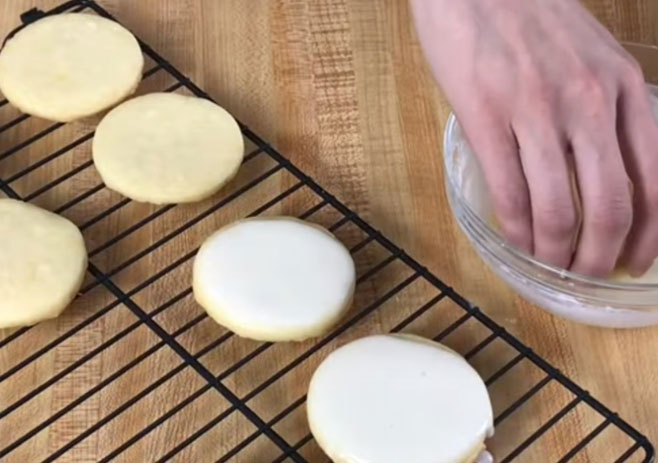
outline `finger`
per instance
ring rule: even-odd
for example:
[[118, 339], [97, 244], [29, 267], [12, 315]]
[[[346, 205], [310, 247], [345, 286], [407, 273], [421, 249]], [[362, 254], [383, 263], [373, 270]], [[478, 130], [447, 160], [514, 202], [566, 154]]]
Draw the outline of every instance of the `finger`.
[[527, 186], [519, 156], [517, 144], [510, 127], [490, 116], [479, 114], [478, 116], [465, 119], [464, 128], [470, 143], [476, 153], [483, 170], [499, 226], [504, 237], [514, 246], [530, 254], [533, 250], [530, 201]]
[[515, 130], [519, 140], [522, 163], [529, 187], [531, 201], [534, 247], [534, 254], [537, 259], [566, 269], [572, 260], [574, 239], [578, 231], [579, 217], [571, 186], [566, 144], [548, 119], [537, 118], [533, 121], [527, 119]]
[[589, 121], [580, 125], [572, 137], [572, 144], [583, 211], [583, 224], [573, 263], [571, 269], [575, 272], [598, 277], [607, 277], [615, 268], [633, 220], [633, 212], [631, 196], [631, 184], [626, 172], [615, 130], [615, 108], [588, 116]]
[[618, 129], [621, 146], [628, 173], [634, 185], [633, 205], [634, 209], [634, 220], [622, 259], [629, 272], [633, 275], [641, 276], [650, 268], [658, 254], [658, 184], [655, 180], [655, 174], [658, 170], [658, 120], [652, 112], [649, 95], [642, 78], [631, 80], [624, 84], [619, 103], [619, 116]]

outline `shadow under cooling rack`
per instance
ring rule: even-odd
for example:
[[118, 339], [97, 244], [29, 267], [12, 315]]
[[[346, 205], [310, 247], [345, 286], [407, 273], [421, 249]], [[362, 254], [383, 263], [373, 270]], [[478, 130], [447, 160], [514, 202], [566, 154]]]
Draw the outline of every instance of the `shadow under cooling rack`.
[[[248, 154], [236, 179], [213, 199], [190, 205], [151, 206], [130, 201], [105, 188], [92, 163], [90, 149], [95, 122], [53, 123], [20, 114], [4, 100], [0, 101], [0, 196], [26, 200], [68, 217], [81, 228], [90, 251], [89, 274], [78, 298], [60, 318], [28, 328], [0, 331], [0, 460], [4, 463], [82, 461], [207, 462], [326, 462], [307, 429], [304, 407], [306, 389], [312, 371], [334, 347], [375, 331], [410, 332], [439, 340], [464, 355], [486, 380], [494, 405], [497, 432], [489, 446], [499, 462], [616, 463], [653, 461], [653, 449], [647, 439], [481, 312], [317, 184], [241, 123]], [[259, 343], [241, 339], [212, 322], [193, 301], [190, 283], [191, 261], [203, 238], [218, 227], [244, 216], [282, 214], [297, 216], [329, 228], [350, 248], [358, 268], [358, 285], [353, 308], [344, 322], [325, 337], [309, 342], [290, 344]], [[141, 42], [147, 65], [139, 92], [165, 91], [210, 97], [147, 45]], [[48, 14], [84, 11], [114, 19], [94, 1], [74, 0], [45, 13], [33, 9], [21, 17], [26, 24]]]

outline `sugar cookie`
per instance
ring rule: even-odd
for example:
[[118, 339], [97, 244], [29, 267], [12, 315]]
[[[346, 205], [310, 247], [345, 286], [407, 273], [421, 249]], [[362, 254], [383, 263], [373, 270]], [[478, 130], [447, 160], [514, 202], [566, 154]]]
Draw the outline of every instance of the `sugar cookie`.
[[206, 240], [195, 259], [193, 285], [195, 298], [217, 322], [244, 337], [265, 341], [297, 341], [321, 335], [334, 325], [344, 314], [350, 305], [355, 285], [355, 267], [349, 251], [332, 235], [320, 227], [292, 218], [256, 218], [241, 221], [225, 227]]
[[2, 261], [0, 268], [0, 328], [31, 325], [43, 320], [56, 317], [70, 304], [82, 284], [87, 264], [87, 255], [83, 238], [78, 228], [68, 220], [55, 214], [23, 202], [10, 199], [0, 199], [0, 254]]
[[56, 121], [66, 122], [95, 114], [117, 103], [133, 92], [141, 81], [144, 59], [138, 42], [129, 31], [114, 21], [95, 15], [76, 13], [70, 13], [45, 17], [27, 26], [8, 41], [0, 52], [0, 90], [13, 105], [25, 113]]
[[244, 156], [244, 142], [238, 124], [230, 114], [219, 106], [205, 99], [169, 93], [154, 93], [132, 99], [116, 107], [105, 116], [98, 126], [93, 142], [93, 160], [102, 178], [109, 188], [137, 201], [160, 204], [191, 202], [204, 199], [215, 193], [237, 173]]
[[328, 356], [316, 371], [310, 385], [307, 404], [310, 427], [316, 441], [335, 463], [470, 463], [491, 461], [491, 457], [484, 449], [484, 440], [493, 431], [493, 412], [486, 387], [477, 373], [461, 356], [440, 344], [420, 337], [403, 335], [376, 335], [357, 340], [338, 349]]

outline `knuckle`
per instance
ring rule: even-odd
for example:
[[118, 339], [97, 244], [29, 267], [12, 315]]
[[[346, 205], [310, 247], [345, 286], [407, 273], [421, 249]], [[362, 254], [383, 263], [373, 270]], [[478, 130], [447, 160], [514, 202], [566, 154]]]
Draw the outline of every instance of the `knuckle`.
[[514, 221], [526, 216], [529, 214], [530, 208], [524, 190], [518, 187], [507, 184], [505, 185], [500, 185], [495, 188], [496, 192], [495, 197], [495, 204], [497, 213], [503, 221]]
[[633, 208], [628, 194], [623, 193], [610, 195], [597, 202], [597, 205], [593, 207], [591, 217], [591, 225], [600, 232], [603, 236], [616, 236], [628, 233], [632, 224], [633, 218]]
[[[540, 65], [533, 59], [520, 59], [518, 70], [520, 77], [520, 86], [518, 90], [523, 94], [524, 92], [527, 96], [547, 98], [555, 94], [555, 92], [560, 86], [555, 84], [555, 80], [547, 76]], [[531, 56], [529, 53], [527, 56]]]
[[587, 69], [584, 69], [577, 72], [572, 84], [573, 92], [579, 99], [591, 107], [597, 108], [606, 104], [608, 100], [608, 87], [604, 79], [597, 73]]
[[629, 84], [635, 86], [645, 87], [645, 80], [643, 70], [638, 61], [632, 56], [628, 54], [622, 57], [619, 66], [622, 77]]
[[563, 240], [571, 237], [576, 233], [578, 226], [578, 216], [576, 210], [570, 200], [554, 200], [544, 201], [537, 205], [534, 216], [535, 226], [538, 232], [551, 239], [558, 240]]
[[540, 109], [546, 110], [552, 107], [552, 102], [556, 100], [558, 87], [543, 76], [530, 73], [525, 83], [526, 84], [525, 93], [527, 99], [533, 102], [533, 107], [535, 110]]

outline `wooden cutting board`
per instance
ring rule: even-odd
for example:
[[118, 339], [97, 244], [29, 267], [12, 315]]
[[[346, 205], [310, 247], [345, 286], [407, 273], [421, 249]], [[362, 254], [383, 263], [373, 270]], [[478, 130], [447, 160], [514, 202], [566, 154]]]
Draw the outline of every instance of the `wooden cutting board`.
[[[427, 72], [404, 0], [100, 0], [101, 4], [252, 128], [434, 272], [620, 415], [658, 443], [658, 329], [615, 331], [578, 326], [552, 317], [518, 298], [483, 266], [453, 222], [442, 187], [441, 134], [449, 109]], [[63, 421], [43, 431], [4, 460], [10, 463], [35, 463], [71, 440], [139, 391], [146, 379], [150, 384], [180, 363], [177, 357], [165, 349], [157, 351], [131, 375], [80, 405]], [[49, 415], [113, 374], [124, 361], [158, 345], [156, 337], [142, 326], [116, 345], [15, 413], [11, 426], [0, 427], [0, 448], [12, 441], [17, 428]], [[200, 377], [187, 367], [119, 420], [115, 420], [61, 457], [60, 462], [94, 462], [204, 385]], [[12, 381], [0, 383], [0, 408], [131, 324], [135, 318], [121, 305], [80, 333]], [[194, 401], [115, 461], [153, 462], [227, 408], [218, 395], [201, 390]], [[658, 44], [658, 4], [653, 0], [588, 0], [587, 5], [620, 39]], [[110, 295], [99, 289], [74, 306], [66, 318], [35, 329], [26, 342], [0, 351], [0, 374], [22, 357], [26, 345], [43, 345], [53, 332], [63, 332], [89, 315], [88, 309], [112, 302]], [[191, 450], [181, 453], [172, 462], [213, 461], [255, 430], [234, 415], [213, 429]], [[216, 225], [209, 222], [119, 275], [119, 285], [133, 285], [198, 241]], [[169, 231], [182, 218], [174, 212], [118, 246], [95, 257], [100, 266], [112, 267]], [[556, 461], [564, 452], [570, 435], [580, 436], [591, 423], [589, 415], [576, 414], [564, 422], [550, 444], [525, 461]], [[263, 362], [228, 380], [240, 392], [289, 361], [292, 354], [281, 347]], [[87, 154], [82, 147], [67, 158], [47, 166], [16, 186], [29, 192], [76, 166]], [[56, 0], [14, 0], [0, 2], [0, 37], [18, 25], [18, 15], [34, 6], [46, 9], [60, 3]], [[131, 206], [89, 233], [90, 245], [96, 244], [152, 211], [147, 207]], [[293, 401], [314, 365], [300, 367], [289, 384], [252, 405], [256, 408]], [[216, 369], [245, 355], [253, 344], [233, 342], [212, 353], [208, 362]], [[540, 401], [526, 421], [497, 440], [497, 450], [511, 449], [513, 436], [535, 428], [538, 418], [548, 413]], [[410, 299], [394, 299], [393, 306], [358, 329], [354, 336], [387, 327], [387, 318], [403, 312]], [[174, 276], [140, 299], [140, 303], [150, 307], [184, 283], [182, 277]], [[191, 349], [216, 338], [217, 329], [204, 322], [180, 341]], [[257, 439], [247, 452], [230, 461], [270, 461], [278, 451]], [[191, 320], [192, 301], [159, 320], [171, 331]], [[302, 410], [281, 425], [281, 432], [293, 441], [304, 434], [304, 415]], [[73, 218], [81, 221], [106, 207], [104, 196], [76, 209]], [[65, 187], [83, 191], [95, 185], [96, 176], [86, 174], [73, 178]], [[599, 444], [598, 454], [611, 461], [619, 455], [615, 436]], [[48, 208], [69, 193], [60, 189], [36, 200]], [[11, 175], [25, 162], [23, 158], [0, 164], [1, 176]], [[69, 128], [57, 137], [80, 136], [92, 123]], [[146, 89], [165, 88], [169, 82], [156, 75]], [[443, 320], [429, 320], [417, 330], [428, 333]], [[36, 158], [50, 146], [47, 142], [24, 155]], [[309, 205], [308, 198], [299, 198], [289, 207], [295, 211]], [[256, 195], [241, 206], [247, 209], [265, 197]], [[307, 450], [310, 461], [321, 461], [316, 448]], [[560, 400], [559, 393], [548, 392], [543, 400]], [[374, 283], [369, 290], [376, 295], [384, 281]], [[290, 185], [291, 180], [283, 178], [272, 189]], [[593, 455], [576, 461], [600, 463]], [[239, 213], [228, 211], [224, 221]], [[530, 380], [532, 371], [518, 381]], [[350, 231], [345, 240], [356, 239]], [[268, 166], [255, 165], [256, 172]]]

